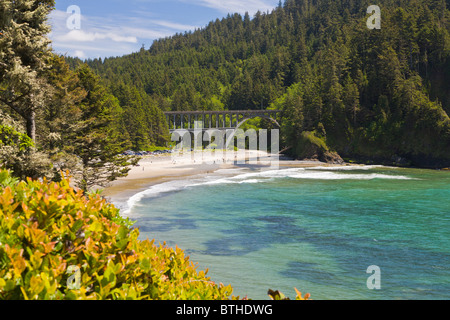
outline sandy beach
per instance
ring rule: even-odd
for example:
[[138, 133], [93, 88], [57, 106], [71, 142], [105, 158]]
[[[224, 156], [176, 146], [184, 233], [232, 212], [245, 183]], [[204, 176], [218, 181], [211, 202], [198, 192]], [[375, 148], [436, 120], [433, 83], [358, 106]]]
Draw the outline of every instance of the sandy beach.
[[[102, 195], [111, 200], [119, 201], [123, 201], [153, 185], [177, 179], [184, 179], [189, 176], [193, 176], [212, 173], [220, 169], [234, 168], [251, 166], [265, 168], [271, 168], [271, 163], [263, 160], [269, 156], [266, 152], [258, 151], [247, 151], [246, 154], [238, 152], [234, 153], [232, 161], [227, 161], [226, 160], [210, 154], [203, 154], [199, 162], [198, 155], [190, 154], [181, 157], [168, 154], [152, 156], [146, 156], [141, 159], [137, 166], [133, 166], [126, 177], [121, 178], [111, 183], [108, 187], [103, 190]], [[277, 162], [272, 162], [272, 164], [280, 167], [304, 167], [322, 165], [328, 164], [317, 161], [304, 161], [294, 160], [281, 156]]]

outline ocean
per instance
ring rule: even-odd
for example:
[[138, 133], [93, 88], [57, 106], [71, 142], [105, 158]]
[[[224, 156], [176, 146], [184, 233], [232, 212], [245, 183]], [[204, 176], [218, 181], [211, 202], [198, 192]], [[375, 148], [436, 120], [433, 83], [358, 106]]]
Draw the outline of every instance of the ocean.
[[424, 300], [450, 300], [450, 171], [444, 171], [376, 166], [347, 166], [325, 167], [318, 166], [309, 168], [281, 168], [277, 170], [264, 170], [247, 167], [219, 170], [211, 174], [173, 180], [152, 186], [118, 205], [124, 215], [136, 221], [142, 239], [154, 239], [169, 246], [182, 248], [200, 270], [208, 269], [208, 274], [215, 283], [231, 284], [234, 289], [233, 295], [256, 300], [268, 300], [267, 289], [279, 290], [291, 298], [295, 297], [294, 287], [316, 300]]

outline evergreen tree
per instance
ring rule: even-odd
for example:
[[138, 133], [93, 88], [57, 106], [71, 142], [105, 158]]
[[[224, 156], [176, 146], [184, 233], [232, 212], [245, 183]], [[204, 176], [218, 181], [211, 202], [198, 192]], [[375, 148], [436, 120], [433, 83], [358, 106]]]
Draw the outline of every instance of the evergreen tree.
[[[369, 30], [366, 23], [370, 1], [286, 0], [270, 13], [257, 12], [254, 16], [231, 14], [221, 20], [217, 19], [202, 29], [157, 40], [149, 50], [90, 64], [102, 77], [109, 86], [121, 81], [146, 93], [162, 110], [200, 110], [210, 108], [212, 96], [221, 102], [216, 107], [226, 109], [257, 109], [270, 107], [285, 110], [282, 144], [292, 147], [292, 156], [298, 156], [296, 139], [316, 145], [323, 151], [334, 150], [349, 158], [382, 160], [388, 162], [399, 155], [417, 165], [443, 162], [450, 165], [450, 148], [445, 147], [449, 142], [446, 134], [450, 104], [450, 14], [448, 1], [440, 0], [379, 0], [378, 4], [382, 10], [382, 30]], [[305, 156], [307, 149], [301, 149], [301, 155]], [[285, 112], [292, 112], [291, 120]]]
[[66, 141], [66, 148], [72, 154], [76, 155], [81, 161], [82, 165], [82, 169], [79, 186], [84, 190], [88, 190], [94, 186], [103, 186], [119, 177], [124, 176], [128, 173], [130, 164], [125, 156], [120, 154], [128, 147], [127, 142], [122, 140], [119, 126], [117, 120], [122, 115], [122, 110], [117, 99], [102, 86], [99, 79], [86, 64], [77, 70], [80, 87], [84, 89], [87, 93], [86, 97], [80, 102], [80, 108], [81, 112], [78, 119], [70, 127], [70, 133]]
[[26, 124], [27, 135], [36, 142], [36, 114], [45, 104], [45, 99], [51, 91], [43, 74], [48, 66], [48, 61], [51, 56], [49, 45], [50, 41], [46, 36], [50, 29], [47, 23], [48, 14], [54, 8], [54, 0], [5, 0], [0, 2], [0, 102], [7, 106], [22, 118]]

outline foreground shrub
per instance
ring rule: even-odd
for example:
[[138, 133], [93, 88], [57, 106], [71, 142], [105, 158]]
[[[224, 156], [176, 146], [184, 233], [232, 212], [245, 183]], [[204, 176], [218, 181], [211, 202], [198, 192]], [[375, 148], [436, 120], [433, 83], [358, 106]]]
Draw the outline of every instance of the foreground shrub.
[[197, 272], [196, 267], [180, 248], [172, 249], [148, 240], [144, 241], [138, 240], [139, 230], [133, 229], [130, 221], [120, 217], [119, 210], [97, 195], [86, 195], [70, 187], [68, 179], [63, 178], [61, 182], [53, 183], [28, 180], [20, 182], [11, 177], [9, 171], [0, 171], [0, 299], [134, 299], [159, 299], [163, 300], [186, 299], [202, 300], [233, 299], [231, 286], [217, 285], [208, 278], [205, 271]]
[[[268, 294], [271, 300], [277, 300], [275, 301], [282, 300], [290, 300], [290, 298], [286, 297], [283, 293], [277, 290], [276, 291], [269, 289]], [[301, 292], [294, 288], [296, 292], [296, 296], [295, 300], [310, 300], [310, 294], [308, 293], [303, 297]]]

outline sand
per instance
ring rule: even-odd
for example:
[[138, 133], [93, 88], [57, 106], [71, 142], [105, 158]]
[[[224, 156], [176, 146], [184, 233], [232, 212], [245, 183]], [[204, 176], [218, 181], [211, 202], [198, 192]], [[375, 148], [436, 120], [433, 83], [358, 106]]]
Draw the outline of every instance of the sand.
[[[247, 151], [246, 154], [239, 153], [227, 154], [229, 162], [223, 156], [219, 157], [209, 153], [197, 154], [190, 153], [183, 156], [170, 154], [147, 156], [143, 157], [139, 162], [137, 166], [133, 166], [126, 177], [119, 178], [102, 191], [102, 195], [110, 200], [123, 201], [153, 185], [176, 179], [184, 179], [189, 176], [212, 173], [219, 169], [246, 167], [250, 166], [254, 167], [271, 168], [271, 165], [282, 167], [304, 167], [322, 165], [328, 165], [318, 161], [300, 161], [289, 159], [284, 157], [280, 157], [278, 162], [266, 162], [268, 154], [261, 151]], [[257, 159], [262, 160], [257, 162]]]

